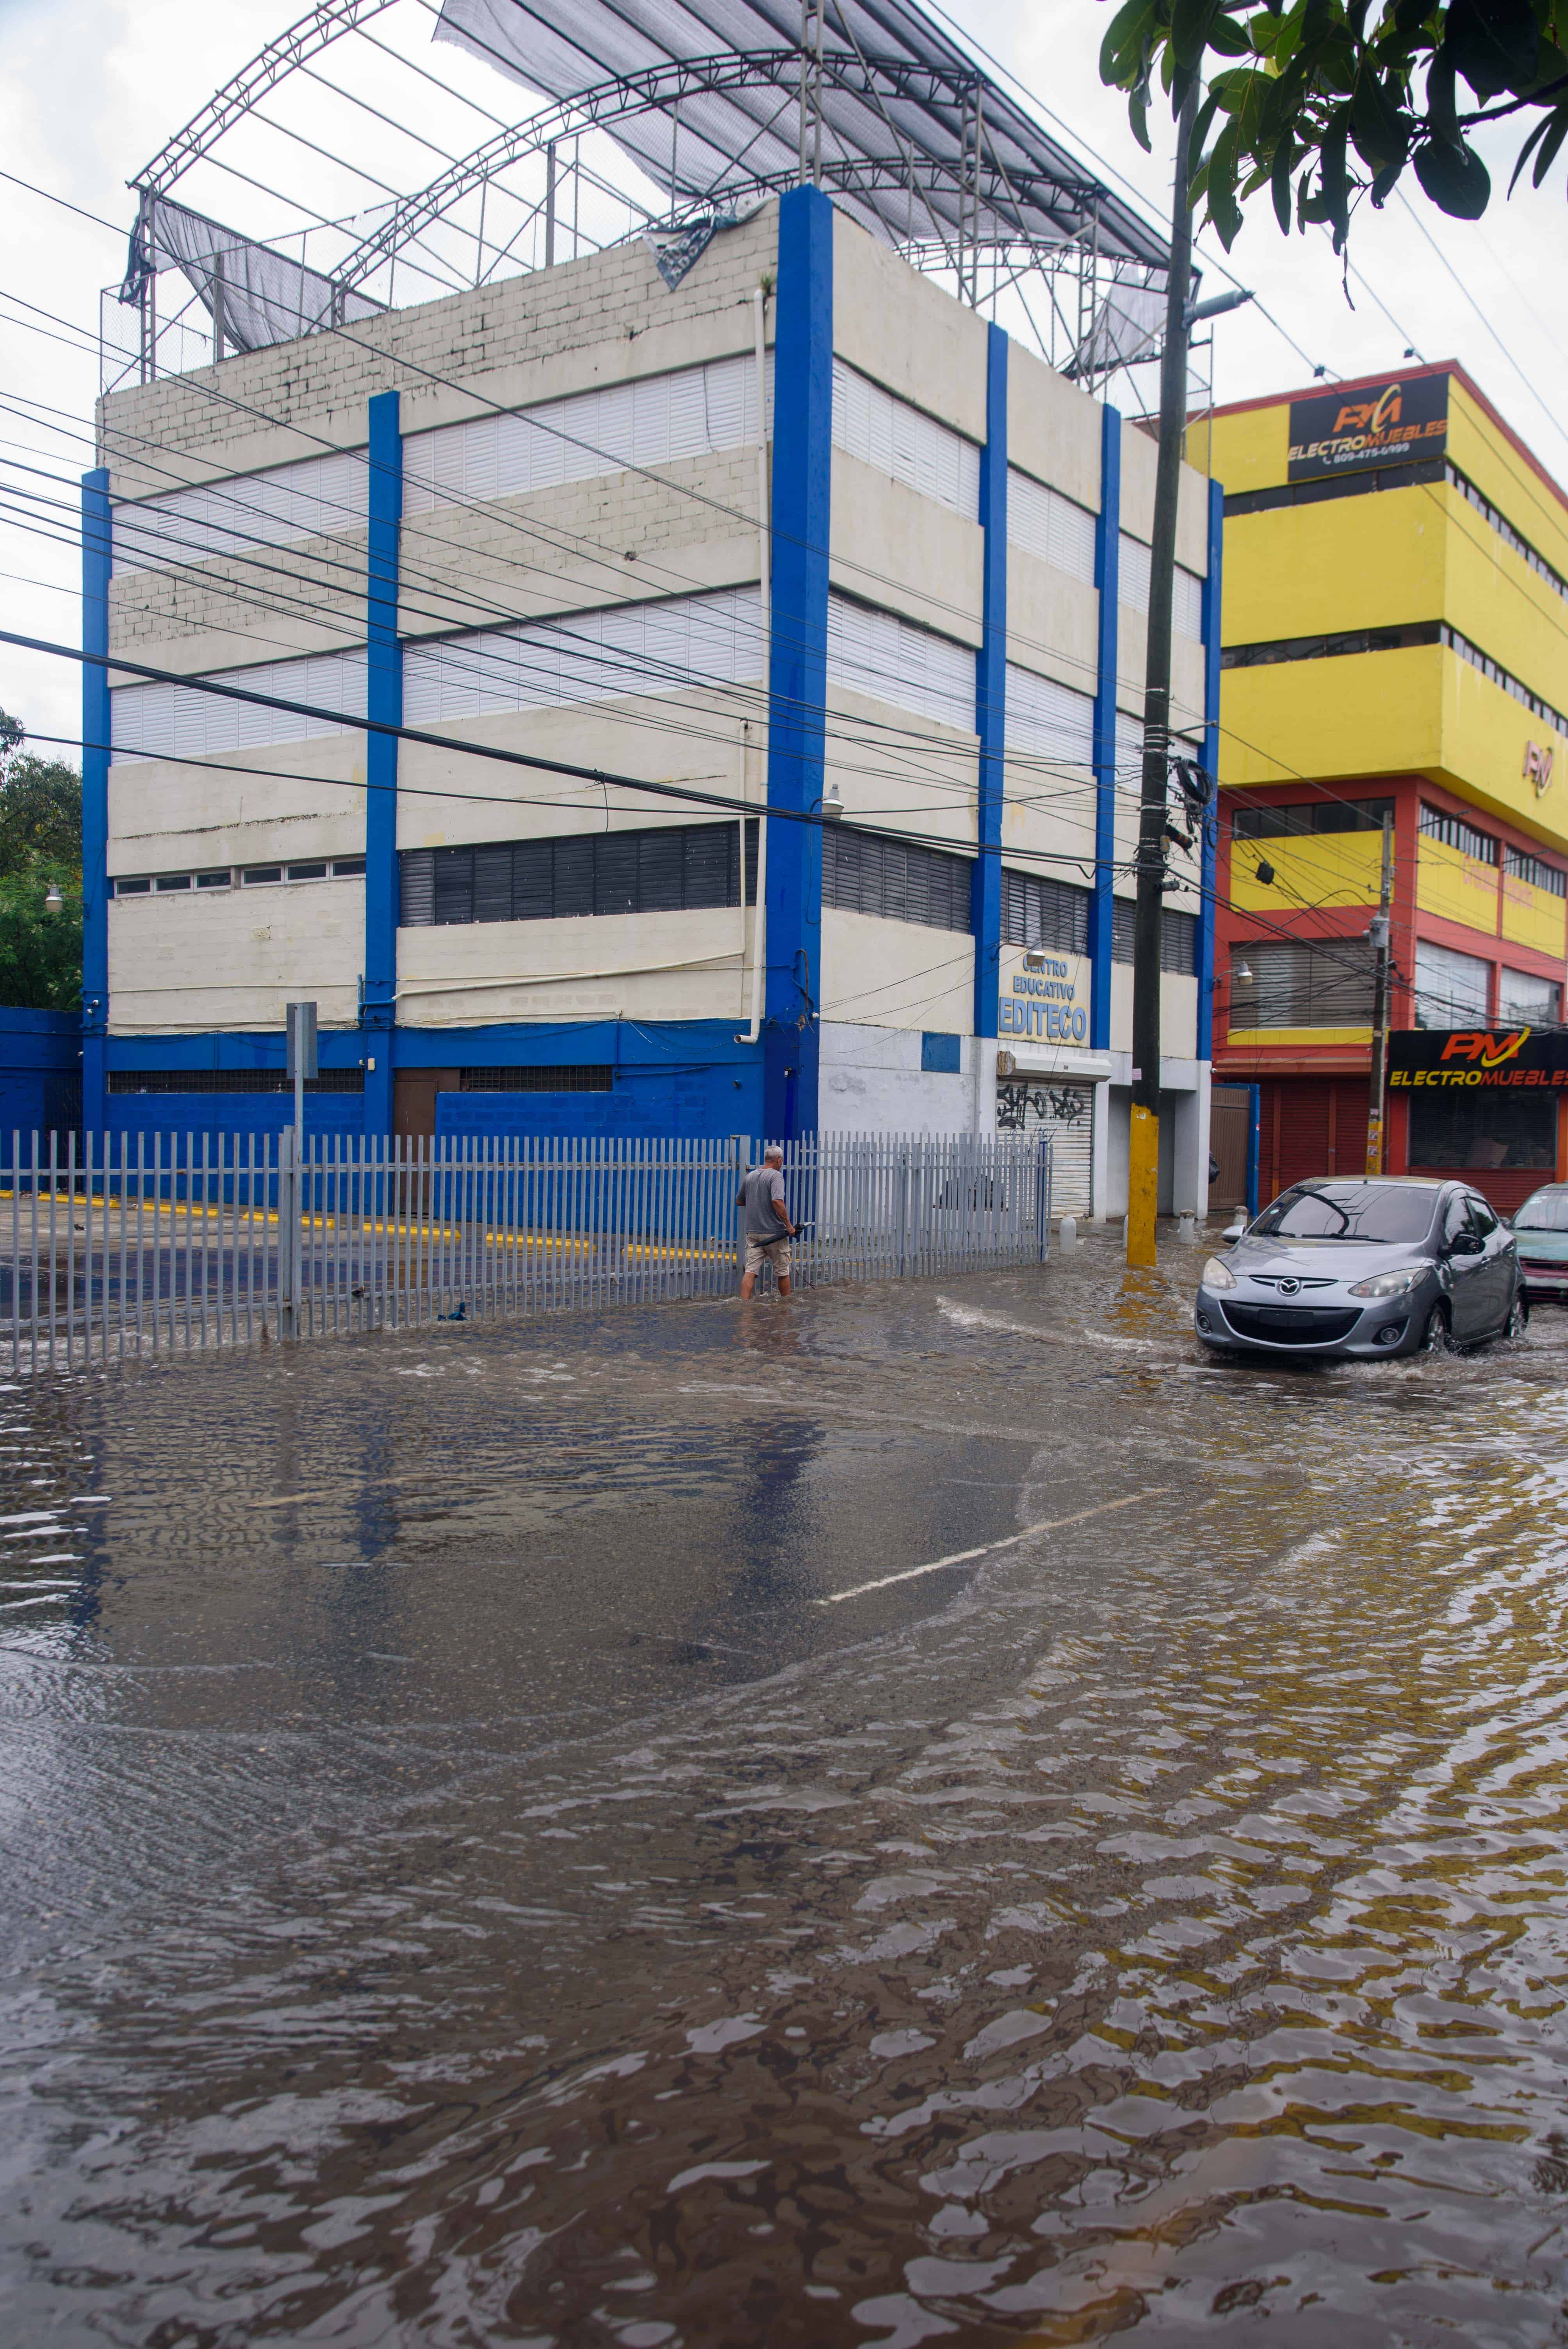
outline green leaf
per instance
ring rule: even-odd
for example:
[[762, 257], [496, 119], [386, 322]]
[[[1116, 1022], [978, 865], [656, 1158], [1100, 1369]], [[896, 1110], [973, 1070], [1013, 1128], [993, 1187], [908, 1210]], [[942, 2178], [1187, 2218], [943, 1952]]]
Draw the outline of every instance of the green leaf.
[[1189, 76], [1200, 67], [1205, 49], [1211, 26], [1218, 13], [1219, 0], [1172, 0], [1169, 48], [1178, 71]]
[[1413, 160], [1418, 181], [1430, 200], [1450, 216], [1465, 219], [1478, 219], [1485, 212], [1491, 193], [1491, 178], [1480, 156], [1467, 146], [1458, 154], [1446, 141], [1430, 139], [1415, 150]]
[[1224, 56], [1240, 56], [1253, 54], [1253, 45], [1245, 29], [1226, 15], [1220, 15], [1211, 28], [1208, 46], [1214, 54]]
[[1132, 93], [1129, 102], [1130, 123], [1135, 138], [1145, 151], [1151, 154], [1152, 150], [1148, 128], [1148, 92], [1146, 83]]
[[1393, 165], [1403, 163], [1409, 150], [1410, 122], [1373, 72], [1367, 70], [1358, 78], [1351, 106], [1351, 132], [1357, 151], [1375, 174]]
[[1399, 40], [1406, 41], [1430, 20], [1436, 13], [1433, 0], [1396, 0], [1390, 21], [1392, 30]]
[[1305, 48], [1314, 47], [1320, 44], [1335, 27], [1337, 12], [1335, 0], [1305, 0], [1301, 34], [1301, 46]]
[[1427, 116], [1432, 133], [1457, 150], [1462, 150], [1464, 142], [1458, 124], [1455, 72], [1452, 61], [1439, 51], [1434, 57], [1429, 71], [1426, 88]]
[[1527, 89], [1536, 74], [1541, 36], [1531, 0], [1449, 0], [1443, 46], [1444, 52], [1482, 101], [1503, 92]]
[[[1532, 150], [1546, 135], [1552, 127], [1554, 117], [1546, 113], [1534, 126], [1522, 146], [1509, 183], [1508, 193], [1511, 197]], [[1541, 181], [1537, 178], [1532, 181], [1532, 184], [1539, 186]]]
[[1401, 159], [1374, 177], [1371, 188], [1371, 198], [1375, 209], [1381, 209], [1401, 176], [1405, 160]]
[[1275, 153], [1272, 175], [1274, 205], [1282, 233], [1288, 235], [1291, 228], [1291, 174], [1293, 167], [1292, 142], [1287, 139], [1282, 140]]
[[1101, 45], [1099, 68], [1102, 81], [1109, 86], [1126, 87], [1134, 77], [1143, 55], [1146, 41], [1161, 31], [1157, 0], [1124, 0], [1107, 31]]
[[1568, 108], [1560, 108], [1549, 119], [1551, 127], [1538, 156], [1532, 174], [1532, 185], [1539, 190], [1568, 132]]

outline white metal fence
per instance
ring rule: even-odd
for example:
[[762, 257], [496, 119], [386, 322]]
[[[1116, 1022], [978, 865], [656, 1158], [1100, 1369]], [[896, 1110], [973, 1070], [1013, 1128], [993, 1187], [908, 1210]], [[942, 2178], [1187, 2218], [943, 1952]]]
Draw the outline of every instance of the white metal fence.
[[[738, 1286], [743, 1250], [738, 1178], [762, 1146], [740, 1137], [715, 1140], [505, 1137], [473, 1141], [307, 1136], [300, 1163], [293, 1128], [278, 1133], [13, 1135], [9, 1169], [0, 1173], [0, 1354], [16, 1373], [158, 1352], [497, 1315], [727, 1294]], [[799, 1227], [792, 1271], [799, 1285], [960, 1272], [1043, 1260], [1050, 1239], [1050, 1149], [1041, 1138], [827, 1134], [790, 1144], [783, 1165], [789, 1208]]]

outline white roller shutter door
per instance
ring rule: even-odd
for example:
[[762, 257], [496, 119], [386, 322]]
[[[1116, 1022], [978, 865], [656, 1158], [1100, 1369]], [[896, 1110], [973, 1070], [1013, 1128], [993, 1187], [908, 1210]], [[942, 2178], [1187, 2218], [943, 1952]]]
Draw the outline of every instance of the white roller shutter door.
[[1093, 1086], [1047, 1076], [1023, 1075], [998, 1081], [998, 1129], [1005, 1133], [1047, 1136], [1052, 1145], [1051, 1209], [1054, 1217], [1066, 1213], [1087, 1216], [1091, 1206]]

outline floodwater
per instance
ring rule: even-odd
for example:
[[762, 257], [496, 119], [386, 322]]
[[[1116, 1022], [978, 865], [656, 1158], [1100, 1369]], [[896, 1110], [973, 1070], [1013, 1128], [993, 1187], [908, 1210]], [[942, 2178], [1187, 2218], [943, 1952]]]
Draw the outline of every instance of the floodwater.
[[136, 1367], [0, 1393], [0, 2335], [8, 2344], [558, 2344], [568, 2349], [1235, 2339], [1317, 2344], [1533, 2344], [1568, 2339], [1567, 1315], [1542, 1309], [1525, 1341], [1459, 1360], [1257, 1371], [1202, 1361], [1188, 1331], [1194, 1251], [1129, 1281], [1104, 1239], [1039, 1273], [383, 1337]]

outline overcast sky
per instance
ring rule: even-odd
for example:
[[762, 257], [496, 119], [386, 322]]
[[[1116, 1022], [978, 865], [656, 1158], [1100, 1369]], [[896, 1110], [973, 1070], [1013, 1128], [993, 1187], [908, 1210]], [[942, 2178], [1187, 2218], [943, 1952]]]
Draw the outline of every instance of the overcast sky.
[[[79, 641], [72, 490], [42, 475], [77, 476], [89, 461], [100, 289], [121, 277], [132, 207], [124, 183], [212, 92], [301, 12], [287, 0], [229, 0], [222, 9], [168, 0], [0, 0], [0, 168], [116, 224], [105, 230], [0, 179], [0, 450], [11, 517], [25, 490], [68, 505], [28, 508], [36, 528], [0, 518], [0, 626], [71, 643]], [[1282, 238], [1266, 199], [1256, 203], [1229, 264], [1313, 362], [1346, 377], [1398, 364], [1408, 344], [1425, 359], [1459, 358], [1558, 478], [1568, 480], [1559, 367], [1568, 357], [1562, 292], [1568, 225], [1561, 162], [1547, 191], [1501, 200], [1517, 139], [1499, 125], [1487, 151], [1499, 191], [1487, 221], [1470, 228], [1443, 219], [1411, 183], [1409, 198], [1360, 217], [1352, 239], [1354, 310], [1346, 303], [1339, 265], [1322, 233]], [[1168, 207], [1169, 126], [1150, 160], [1132, 141], [1121, 98], [1099, 86], [1096, 58], [1109, 11], [1090, 0], [951, 0], [953, 19], [1026, 83], [1105, 178], [1120, 173], [1161, 217]], [[1222, 401], [1296, 386], [1311, 372], [1291, 343], [1255, 312], [1243, 311], [1218, 326], [1216, 395]], [[79, 724], [78, 673], [64, 662], [0, 648], [0, 702], [37, 735], [74, 736]], [[294, 191], [326, 209], [326, 168], [298, 154]], [[226, 214], [234, 226], [264, 234], [263, 200], [237, 188]], [[511, 112], [520, 93], [474, 66], [499, 112]], [[388, 131], [388, 178], [410, 187], [407, 156]], [[12, 406], [18, 396], [57, 411], [47, 420], [22, 421]], [[462, 62], [444, 48], [438, 62], [448, 78]], [[1205, 266], [1205, 292], [1225, 283], [1217, 268]], [[1200, 258], [1219, 257], [1208, 237]]]

